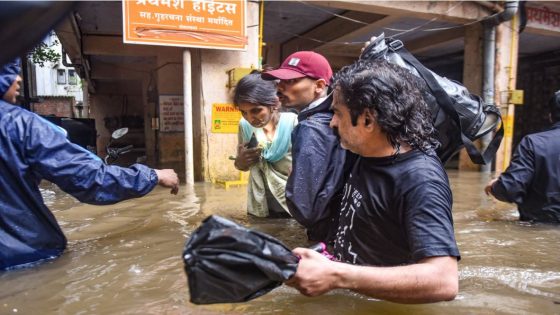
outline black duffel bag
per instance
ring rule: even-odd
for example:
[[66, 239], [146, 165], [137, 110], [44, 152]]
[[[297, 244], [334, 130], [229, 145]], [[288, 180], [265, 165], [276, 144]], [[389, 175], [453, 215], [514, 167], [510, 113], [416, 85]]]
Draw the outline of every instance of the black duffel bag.
[[[501, 123], [501, 115], [498, 108], [493, 104], [485, 104], [479, 96], [471, 94], [462, 84], [440, 76], [425, 67], [409, 52], [405, 49], [401, 40], [387, 39], [381, 34], [365, 48], [359, 59], [375, 59], [382, 58], [391, 63], [407, 69], [424, 80], [429, 89], [423, 96], [430, 109], [434, 126], [438, 132], [437, 137], [441, 144], [437, 151], [439, 157], [444, 164], [462, 148], [466, 149], [471, 160], [477, 164], [488, 164], [493, 158], [503, 137], [503, 127]], [[494, 130], [500, 125], [499, 129], [484, 152], [480, 152], [478, 148], [474, 145], [473, 141]]]

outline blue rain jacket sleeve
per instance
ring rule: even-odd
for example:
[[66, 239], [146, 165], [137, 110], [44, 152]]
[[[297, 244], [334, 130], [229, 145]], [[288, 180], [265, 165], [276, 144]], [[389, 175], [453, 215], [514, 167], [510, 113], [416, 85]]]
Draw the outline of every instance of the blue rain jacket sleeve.
[[329, 126], [333, 114], [329, 110], [332, 100], [331, 96], [326, 102], [310, 112], [301, 113], [298, 118], [299, 122], [292, 134], [292, 170], [287, 181], [286, 192], [287, 205], [293, 217], [306, 228], [309, 239], [315, 241], [329, 241], [336, 227], [342, 191], [346, 177], [351, 165], [349, 161], [352, 154], [341, 147], [337, 136]]
[[100, 158], [88, 151], [67, 141], [65, 131], [35, 114], [0, 100], [0, 270], [10, 269], [57, 257], [63, 252], [66, 246], [66, 239], [54, 216], [44, 204], [38, 185], [42, 179], [47, 179], [83, 202], [94, 204], [109, 204], [130, 198], [142, 196], [152, 190], [158, 180], [155, 171], [143, 165], [135, 165], [129, 169], [116, 166], [105, 166]]
[[82, 202], [99, 205], [112, 204], [124, 200], [145, 195], [153, 189], [158, 180], [155, 171], [141, 164], [136, 164], [129, 168], [110, 165], [105, 165], [100, 158], [83, 148], [68, 141], [64, 130], [36, 115], [29, 126], [29, 133], [25, 138], [25, 152], [28, 152], [28, 162], [39, 176], [54, 183], [64, 191], [70, 194]]

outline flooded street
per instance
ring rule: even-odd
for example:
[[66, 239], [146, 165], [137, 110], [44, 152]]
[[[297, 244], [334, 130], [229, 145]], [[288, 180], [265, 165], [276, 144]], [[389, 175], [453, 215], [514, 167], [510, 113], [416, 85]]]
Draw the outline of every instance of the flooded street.
[[168, 190], [158, 188], [148, 196], [114, 205], [99, 207], [82, 204], [50, 185], [43, 185], [43, 195], [47, 204], [54, 212], [67, 236], [69, 243], [67, 251], [58, 259], [31, 269], [0, 273], [0, 314], [301, 314], [560, 314], [560, 226], [518, 223], [515, 206], [498, 202], [484, 195], [483, 189], [490, 175], [449, 171], [454, 197], [454, 218], [456, 235], [462, 258], [460, 262], [460, 290], [456, 301], [435, 304], [410, 306], [372, 300], [348, 291], [339, 290], [317, 298], [306, 298], [290, 287], [283, 286], [262, 297], [248, 303], [201, 306], [190, 304], [181, 254], [186, 239], [204, 218], [211, 214], [218, 214], [277, 237], [291, 247], [308, 245], [303, 229], [291, 219], [263, 219], [247, 218], [245, 211], [246, 186], [227, 190], [210, 184], [197, 184], [190, 190], [183, 186], [178, 196], [169, 195]]

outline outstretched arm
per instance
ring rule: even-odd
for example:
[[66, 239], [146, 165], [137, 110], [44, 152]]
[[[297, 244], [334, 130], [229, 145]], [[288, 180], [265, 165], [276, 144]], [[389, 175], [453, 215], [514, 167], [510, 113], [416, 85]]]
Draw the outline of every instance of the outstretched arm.
[[458, 281], [457, 258], [448, 256], [426, 258], [413, 265], [390, 267], [381, 267], [359, 266], [343, 263], [330, 261], [322, 255], [314, 251], [303, 248], [297, 248], [292, 252], [301, 257], [296, 274], [285, 284], [296, 288], [303, 294], [309, 296], [317, 296], [338, 288], [348, 289], [375, 298], [400, 303], [427, 303], [450, 300], [454, 299], [458, 292]]
[[172, 190], [177, 191], [178, 179], [174, 171], [170, 170], [160, 170], [156, 171], [144, 165], [136, 164], [128, 168], [111, 165], [105, 165], [101, 159], [87, 150], [68, 141], [64, 132], [58, 127], [35, 115], [27, 122], [26, 133], [23, 137], [25, 141], [25, 152], [26, 158], [33, 171], [56, 185], [82, 202], [93, 204], [112, 204], [120, 201], [145, 195], [153, 189], [158, 183], [166, 187], [176, 187]]

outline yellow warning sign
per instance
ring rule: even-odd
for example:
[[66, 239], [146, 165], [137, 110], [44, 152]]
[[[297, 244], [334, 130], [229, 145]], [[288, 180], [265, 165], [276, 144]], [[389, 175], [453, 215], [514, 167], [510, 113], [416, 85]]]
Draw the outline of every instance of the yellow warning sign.
[[212, 105], [212, 124], [211, 131], [214, 133], [233, 133], [237, 134], [239, 122], [242, 116], [240, 111], [232, 104], [222, 103], [216, 103]]

